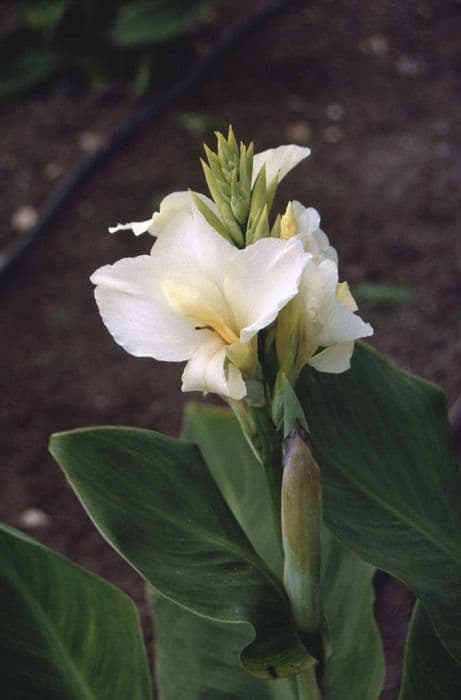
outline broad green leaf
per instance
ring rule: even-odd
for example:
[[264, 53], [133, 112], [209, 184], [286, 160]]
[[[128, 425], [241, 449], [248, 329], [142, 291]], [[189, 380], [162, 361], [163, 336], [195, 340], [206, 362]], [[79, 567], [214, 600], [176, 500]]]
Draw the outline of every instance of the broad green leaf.
[[[326, 661], [326, 684], [332, 700], [342, 700], [346, 697], [363, 700], [377, 700], [383, 680], [384, 664], [380, 638], [373, 615], [373, 595], [372, 578], [375, 569], [360, 559], [347, 548], [341, 545], [325, 528], [322, 545], [322, 594], [325, 614], [328, 623], [331, 652]], [[228, 410], [191, 403], [185, 412], [185, 435], [198, 444], [214, 477], [229, 505], [258, 552], [281, 574], [282, 562], [273, 556], [275, 531], [271, 526], [271, 503], [262, 468], [246, 444], [236, 419]], [[197, 659], [197, 664], [202, 663], [206, 670], [206, 660]], [[194, 644], [191, 637], [190, 646]]]
[[36, 36], [27, 32], [18, 32], [7, 37], [0, 44], [0, 98], [7, 98], [22, 93], [47, 79], [56, 72], [59, 67], [59, 56], [52, 48], [42, 45]]
[[147, 700], [152, 697], [145, 652], [137, 612], [131, 600], [114, 587], [18, 532], [0, 525], [0, 684], [2, 697], [9, 700], [128, 700]]
[[169, 40], [184, 33], [197, 19], [203, 7], [208, 4], [208, 0], [144, 0], [140, 2], [125, 3], [119, 10], [116, 21], [110, 32], [110, 37], [113, 43], [121, 47], [136, 47]]
[[227, 409], [191, 403], [187, 405], [184, 417], [184, 433], [187, 438], [198, 445], [213, 478], [231, 510], [259, 555], [281, 579], [283, 571], [283, 557], [281, 545], [277, 543], [277, 532], [274, 526], [269, 489], [263, 466], [255, 458], [244, 438], [238, 422]]
[[249, 625], [223, 623], [198, 616], [160, 596], [154, 596], [153, 611], [155, 642], [155, 676], [162, 700], [176, 700], [183, 698], [190, 700], [246, 700], [252, 698], [259, 700], [297, 700], [296, 683], [295, 679], [281, 679], [266, 681], [255, 678], [243, 669], [239, 661], [240, 651], [251, 642], [252, 635]]
[[366, 346], [359, 343], [355, 350], [351, 370], [339, 375], [321, 373], [309, 368], [304, 371], [297, 386], [297, 392], [309, 423], [316, 456], [322, 471], [325, 521], [335, 534], [367, 561], [403, 580], [423, 602], [441, 639], [453, 656], [461, 662], [461, 479], [452, 449], [444, 395], [437, 387], [395, 369], [390, 363]]
[[461, 696], [461, 668], [448, 653], [437, 637], [427, 614], [421, 604], [417, 603], [415, 607], [408, 637], [403, 681], [400, 700], [459, 700]]
[[283, 587], [255, 551], [221, 496], [197, 448], [193, 445], [149, 431], [120, 428], [96, 428], [55, 435], [51, 440], [51, 450], [92, 518], [108, 541], [157, 589], [168, 598], [197, 613], [221, 621], [250, 623], [255, 628], [256, 638], [242, 653], [242, 662], [249, 671], [261, 677], [289, 676], [313, 662], [295, 631]]
[[322, 588], [324, 599], [324, 606], [332, 648], [326, 660], [324, 683], [328, 700], [343, 700], [347, 698], [365, 700], [378, 700], [382, 688], [384, 677], [384, 659], [379, 632], [373, 615], [374, 595], [372, 579], [376, 569], [363, 561], [342, 544], [325, 527], [323, 535]]

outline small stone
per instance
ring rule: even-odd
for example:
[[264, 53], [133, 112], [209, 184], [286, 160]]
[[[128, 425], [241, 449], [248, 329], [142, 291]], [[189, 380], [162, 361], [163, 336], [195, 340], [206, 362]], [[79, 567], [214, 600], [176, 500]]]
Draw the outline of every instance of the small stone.
[[366, 52], [379, 57], [384, 57], [388, 54], [389, 48], [388, 41], [386, 37], [382, 34], [374, 34], [367, 38], [363, 44], [363, 47]]
[[35, 507], [28, 507], [21, 514], [18, 521], [21, 527], [32, 530], [48, 526], [51, 522], [51, 517], [46, 513], [40, 509]]
[[312, 134], [312, 130], [310, 124], [304, 120], [300, 120], [287, 124], [285, 131], [286, 138], [291, 142], [303, 145], [307, 145], [311, 140]]
[[14, 231], [21, 233], [30, 229], [36, 222], [38, 217], [38, 213], [36, 209], [30, 205], [23, 205], [14, 212], [11, 218], [11, 225]]
[[345, 114], [345, 110], [342, 104], [337, 103], [333, 103], [328, 105], [325, 111], [326, 116], [330, 121], [339, 122], [344, 118]]
[[85, 131], [80, 134], [79, 139], [79, 145], [82, 150], [89, 153], [97, 151], [103, 147], [105, 143], [105, 137], [102, 133], [94, 131]]
[[333, 144], [337, 144], [342, 140], [343, 136], [343, 132], [339, 126], [331, 125], [326, 128], [323, 133], [323, 138], [326, 143]]
[[52, 181], [56, 180], [62, 176], [64, 172], [63, 166], [57, 162], [50, 162], [45, 165], [45, 170], [44, 168], [45, 175], [48, 179]]
[[410, 56], [406, 56], [402, 55], [396, 60], [395, 65], [396, 71], [401, 75], [405, 77], [418, 77], [424, 74], [426, 66], [425, 62], [418, 58]]

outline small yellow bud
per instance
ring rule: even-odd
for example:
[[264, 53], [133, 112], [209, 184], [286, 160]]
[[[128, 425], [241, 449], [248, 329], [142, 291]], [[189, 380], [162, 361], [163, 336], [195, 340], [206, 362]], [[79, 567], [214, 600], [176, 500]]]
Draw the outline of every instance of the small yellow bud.
[[288, 240], [297, 234], [297, 224], [295, 216], [293, 211], [292, 202], [290, 201], [287, 206], [286, 210], [281, 219], [281, 227], [280, 238], [284, 240]]

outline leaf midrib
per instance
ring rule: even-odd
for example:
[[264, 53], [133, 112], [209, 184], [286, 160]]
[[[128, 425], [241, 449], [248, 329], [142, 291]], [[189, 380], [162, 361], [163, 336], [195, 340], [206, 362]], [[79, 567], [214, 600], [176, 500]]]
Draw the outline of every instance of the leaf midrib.
[[341, 460], [334, 460], [327, 457], [327, 462], [334, 465], [333, 468], [337, 468], [345, 479], [353, 484], [357, 489], [368, 497], [372, 501], [376, 502], [385, 510], [399, 520], [403, 522], [412, 529], [416, 531], [457, 564], [461, 566], [461, 553], [455, 554], [450, 549], [446, 549], [446, 545], [435, 539], [433, 535], [424, 529], [421, 524], [407, 517], [386, 500], [380, 498], [378, 494], [370, 488], [352, 476], [349, 470], [342, 465]]
[[57, 649], [65, 667], [69, 674], [65, 673], [61, 675], [67, 680], [68, 675], [74, 679], [76, 683], [78, 691], [82, 691], [83, 695], [74, 695], [76, 700], [98, 700], [98, 698], [82, 676], [72, 656], [62, 641], [57, 631], [53, 622], [49, 617], [39, 602], [30, 593], [25, 585], [24, 581], [14, 568], [12, 578], [16, 580], [17, 587], [21, 592], [26, 602], [39, 621], [41, 628], [48, 632], [54, 643], [55, 648]]

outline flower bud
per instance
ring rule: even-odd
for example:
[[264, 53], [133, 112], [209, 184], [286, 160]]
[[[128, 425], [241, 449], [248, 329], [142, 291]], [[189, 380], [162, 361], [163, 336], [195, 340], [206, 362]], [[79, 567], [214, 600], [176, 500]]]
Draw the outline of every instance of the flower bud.
[[320, 578], [321, 548], [320, 538], [322, 518], [320, 471], [312, 455], [309, 437], [298, 421], [294, 428], [288, 435], [284, 443], [284, 448], [281, 509], [282, 525], [282, 539], [284, 555], [284, 583], [296, 624], [302, 633], [310, 635], [318, 631], [321, 625]]

